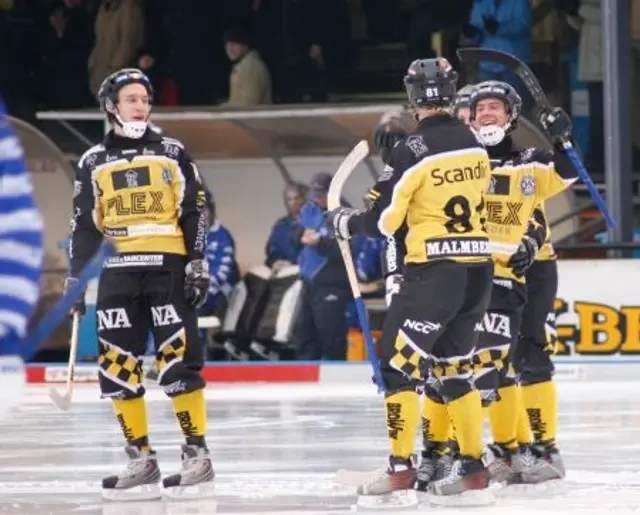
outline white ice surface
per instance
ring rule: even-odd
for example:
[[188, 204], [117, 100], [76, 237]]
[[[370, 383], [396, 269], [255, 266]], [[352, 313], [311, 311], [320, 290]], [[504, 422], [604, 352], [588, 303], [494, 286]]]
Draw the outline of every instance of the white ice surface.
[[[100, 401], [96, 385], [78, 385], [72, 410], [67, 413], [58, 412], [48, 399], [48, 387], [30, 386], [23, 405], [0, 423], [0, 513], [31, 514], [176, 515], [217, 513], [302, 514], [326, 514], [351, 513], [355, 498], [353, 490], [333, 484], [330, 479], [339, 468], [371, 470], [384, 465], [387, 449], [381, 399], [372, 385], [215, 385], [207, 389], [209, 428], [208, 442], [215, 460], [218, 494], [216, 502], [103, 504], [100, 498], [100, 479], [119, 470], [126, 463], [121, 435], [108, 401]], [[542, 515], [571, 514], [640, 513], [640, 383], [560, 383], [560, 446], [569, 471], [564, 494], [502, 497], [495, 506], [477, 509], [425, 508], [421, 512]], [[171, 473], [179, 467], [179, 446], [182, 440], [169, 403], [161, 391], [152, 388], [148, 393], [152, 445], [158, 452], [163, 473]]]

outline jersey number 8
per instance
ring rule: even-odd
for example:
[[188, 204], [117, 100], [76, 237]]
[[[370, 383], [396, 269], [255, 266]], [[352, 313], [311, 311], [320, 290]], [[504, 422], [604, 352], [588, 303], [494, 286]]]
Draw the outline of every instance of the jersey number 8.
[[[444, 225], [449, 233], [454, 233], [459, 234], [471, 232], [474, 228], [471, 222], [472, 210], [468, 199], [461, 195], [456, 195], [450, 199], [445, 205], [443, 209], [444, 213], [449, 219]], [[475, 210], [478, 214], [482, 211], [484, 204], [482, 200]], [[481, 223], [484, 221], [481, 218]]]

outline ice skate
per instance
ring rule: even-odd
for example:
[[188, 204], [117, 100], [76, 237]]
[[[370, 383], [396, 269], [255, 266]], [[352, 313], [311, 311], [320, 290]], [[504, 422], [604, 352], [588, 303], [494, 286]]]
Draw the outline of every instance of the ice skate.
[[416, 490], [425, 492], [430, 482], [438, 480], [448, 476], [455, 460], [454, 450], [449, 448], [448, 444], [441, 444], [437, 447], [429, 447], [423, 451], [420, 463], [417, 472]]
[[430, 483], [428, 489], [430, 502], [435, 505], [446, 506], [483, 506], [495, 503], [495, 499], [489, 488], [490, 477], [489, 472], [482, 460], [462, 457], [454, 462], [448, 475], [441, 479]]
[[513, 468], [513, 462], [514, 458], [518, 453], [518, 449], [511, 449], [499, 444], [489, 444], [485, 449], [483, 456], [484, 461], [488, 469], [491, 481], [497, 483], [507, 482], [511, 479], [514, 473]]
[[212, 497], [215, 493], [214, 480], [215, 475], [209, 453], [206, 448], [193, 445], [182, 445], [182, 466], [179, 473], [169, 476], [163, 479], [164, 494], [165, 498], [178, 500], [185, 499], [200, 499]]
[[506, 494], [517, 493], [537, 494], [542, 493], [559, 493], [563, 491], [563, 480], [566, 474], [563, 461], [555, 445], [546, 446], [536, 444], [523, 446], [513, 460], [513, 474], [507, 481], [508, 486]]
[[102, 479], [102, 494], [104, 499], [112, 501], [153, 500], [161, 497], [161, 492], [159, 486], [161, 475], [154, 451], [143, 451], [134, 446], [127, 446], [125, 450], [130, 460], [125, 470], [118, 474]]
[[358, 498], [357, 507], [361, 509], [392, 509], [415, 508], [418, 504], [416, 493], [414, 489], [417, 473], [411, 460], [390, 457], [389, 468], [370, 481], [360, 484], [357, 489]]

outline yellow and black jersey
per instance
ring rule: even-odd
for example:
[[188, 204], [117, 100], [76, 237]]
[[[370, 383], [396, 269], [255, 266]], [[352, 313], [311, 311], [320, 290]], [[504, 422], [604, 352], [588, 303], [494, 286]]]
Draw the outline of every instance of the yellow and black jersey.
[[381, 176], [369, 193], [372, 204], [368, 209], [351, 217], [349, 221], [350, 232], [391, 238], [406, 220], [407, 227], [405, 263], [422, 263], [443, 259], [464, 262], [479, 262], [491, 259], [487, 235], [482, 224], [483, 194], [490, 184], [490, 165], [488, 155], [469, 128], [448, 114], [440, 114], [421, 120], [416, 130], [394, 147]]
[[561, 192], [577, 180], [577, 174], [571, 162], [560, 149], [552, 152], [538, 149], [515, 150], [506, 158], [492, 160], [491, 183], [486, 195], [486, 226], [495, 263], [495, 277], [523, 282], [525, 278], [516, 278], [507, 264], [511, 255], [516, 251], [519, 244], [530, 227], [530, 222], [534, 220], [534, 210], [547, 199]]
[[77, 275], [96, 251], [104, 235], [115, 243], [118, 254], [104, 263], [106, 268], [134, 268], [156, 266], [167, 268], [183, 268], [187, 259], [203, 259], [207, 227], [206, 215], [204, 211], [205, 191], [197, 167], [180, 142], [149, 130], [141, 139], [123, 138], [110, 132], [102, 143], [91, 148], [82, 156], [77, 166], [74, 191], [70, 254], [72, 275]]

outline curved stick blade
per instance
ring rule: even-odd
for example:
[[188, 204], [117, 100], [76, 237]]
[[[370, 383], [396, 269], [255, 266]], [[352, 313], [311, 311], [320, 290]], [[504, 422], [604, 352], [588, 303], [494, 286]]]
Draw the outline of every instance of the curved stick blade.
[[67, 392], [63, 395], [53, 388], [49, 391], [49, 395], [53, 403], [62, 411], [68, 411], [71, 406], [71, 400], [70, 396]]

